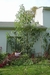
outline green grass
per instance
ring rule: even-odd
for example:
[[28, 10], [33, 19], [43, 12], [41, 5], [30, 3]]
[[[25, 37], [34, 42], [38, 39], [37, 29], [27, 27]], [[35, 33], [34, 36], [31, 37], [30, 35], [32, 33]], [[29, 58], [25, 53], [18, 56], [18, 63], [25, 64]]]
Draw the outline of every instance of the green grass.
[[40, 64], [42, 65], [34, 64], [36, 65], [26, 66], [8, 66], [4, 68], [0, 68], [0, 75], [50, 75], [50, 65], [46, 65]]

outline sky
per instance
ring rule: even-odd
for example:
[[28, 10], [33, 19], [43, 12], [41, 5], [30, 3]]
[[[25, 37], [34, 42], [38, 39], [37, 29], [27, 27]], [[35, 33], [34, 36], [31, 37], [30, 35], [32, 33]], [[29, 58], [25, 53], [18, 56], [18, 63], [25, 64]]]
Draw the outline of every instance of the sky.
[[15, 16], [18, 11], [21, 4], [23, 4], [26, 10], [28, 10], [32, 8], [34, 6], [40, 7], [41, 6], [50, 6], [50, 0], [0, 0], [0, 21], [13, 21], [11, 22], [15, 21], [16, 16], [15, 18]]

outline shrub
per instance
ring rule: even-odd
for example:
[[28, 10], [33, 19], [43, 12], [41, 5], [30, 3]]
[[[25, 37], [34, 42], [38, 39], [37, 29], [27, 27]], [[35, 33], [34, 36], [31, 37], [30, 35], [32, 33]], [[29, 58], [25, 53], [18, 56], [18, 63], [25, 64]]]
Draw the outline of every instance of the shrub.
[[47, 58], [48, 58], [49, 61], [50, 59], [50, 55], [49, 54]]
[[32, 59], [32, 60], [34, 64], [38, 63], [43, 60], [45, 59], [40, 56], [38, 57]]
[[30, 59], [26, 60], [23, 64], [25, 66], [29, 65], [33, 65], [33, 63], [32, 59]]
[[1, 54], [0, 52], [0, 64], [2, 61], [2, 59], [3, 61], [6, 56], [6, 54]]
[[16, 59], [16, 60], [11, 62], [11, 65], [17, 65], [18, 66], [23, 65], [24, 62], [28, 59], [29, 59], [29, 56], [27, 54], [23, 54], [22, 56], [21, 54], [21, 57]]
[[37, 58], [33, 58], [32, 60], [35, 65], [38, 61], [38, 59]]

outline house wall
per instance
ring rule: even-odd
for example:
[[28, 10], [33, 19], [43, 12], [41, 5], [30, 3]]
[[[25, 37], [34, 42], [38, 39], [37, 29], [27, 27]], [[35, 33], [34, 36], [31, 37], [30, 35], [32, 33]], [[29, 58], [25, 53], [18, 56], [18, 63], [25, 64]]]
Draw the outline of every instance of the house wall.
[[7, 49], [6, 51], [7, 47], [7, 39], [6, 35], [8, 31], [10, 34], [11, 30], [6, 30], [2, 29], [4, 30], [0, 30], [0, 47], [2, 47], [2, 51], [1, 49], [0, 52], [5, 53], [6, 53]]
[[43, 25], [43, 8], [40, 8], [36, 10], [35, 21], [35, 22], [39, 22], [40, 25]]
[[43, 25], [48, 28], [50, 27], [50, 10], [43, 10]]
[[33, 48], [35, 51], [35, 56], [43, 56], [44, 55], [44, 51], [43, 44], [44, 44], [42, 36], [44, 35], [42, 35], [38, 37], [40, 38], [34, 43]]
[[[6, 37], [7, 32], [9, 32], [10, 35], [12, 30], [13, 31], [14, 30], [14, 22], [0, 22], [0, 53], [2, 52], [2, 53], [5, 53], [9, 51], [10, 53], [11, 49], [10, 46], [9, 47], [7, 46], [7, 37]], [[8, 47], [8, 48], [7, 48]]]

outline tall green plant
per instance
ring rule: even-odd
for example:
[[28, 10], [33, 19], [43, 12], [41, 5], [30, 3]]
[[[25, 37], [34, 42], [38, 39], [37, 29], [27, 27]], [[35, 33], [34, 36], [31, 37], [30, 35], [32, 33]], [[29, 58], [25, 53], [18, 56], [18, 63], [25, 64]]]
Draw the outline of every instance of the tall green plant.
[[16, 14], [15, 27], [19, 37], [19, 34], [21, 37], [20, 41], [22, 45], [22, 49], [26, 51], [27, 53], [31, 52], [31, 50], [33, 46], [33, 45], [36, 41], [40, 35], [40, 34], [42, 30], [43, 29], [41, 29], [37, 27], [37, 23], [34, 22], [33, 18], [33, 14], [28, 11], [26, 11], [24, 6], [22, 5], [21, 5], [19, 10], [17, 14]]

